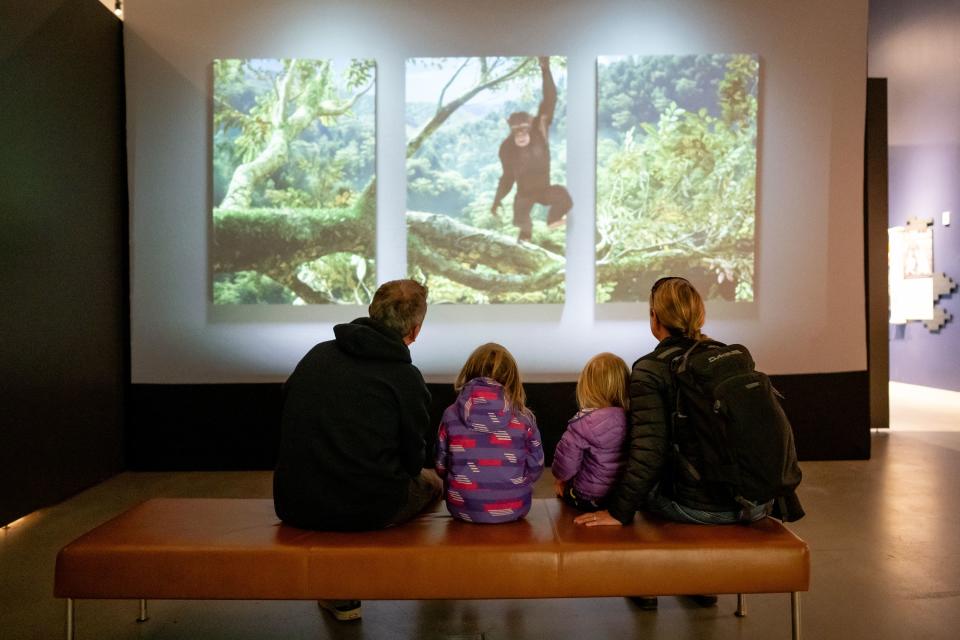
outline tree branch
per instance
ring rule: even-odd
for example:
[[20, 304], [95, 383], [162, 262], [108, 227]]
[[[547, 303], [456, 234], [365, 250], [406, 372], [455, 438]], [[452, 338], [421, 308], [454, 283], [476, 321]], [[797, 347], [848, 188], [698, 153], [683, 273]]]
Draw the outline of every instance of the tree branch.
[[436, 112], [440, 111], [443, 105], [443, 102], [446, 92], [455, 80], [470, 62], [470, 58], [465, 58], [463, 63], [455, 72], [441, 90], [437, 103]]
[[309, 304], [323, 304], [336, 303], [337, 301], [325, 293], [313, 289], [297, 277], [295, 273], [287, 273], [279, 272], [275, 269], [266, 273], [270, 278], [289, 289], [296, 295]]
[[289, 88], [289, 84], [299, 63], [298, 59], [292, 59], [287, 70], [277, 78], [274, 87], [276, 92], [277, 98], [274, 108], [271, 114], [271, 120], [274, 127], [279, 129], [283, 124], [286, 111], [287, 93]]
[[211, 252], [214, 273], [253, 270], [267, 274], [279, 269], [294, 273], [299, 265], [332, 253], [349, 252], [372, 256], [374, 243], [374, 228], [352, 210], [336, 210], [289, 212], [282, 210], [261, 209], [245, 211], [214, 210], [214, 240]]
[[411, 249], [417, 258], [417, 264], [424, 270], [478, 290], [489, 293], [502, 293], [540, 290], [562, 284], [565, 278], [565, 271], [562, 267], [550, 268], [538, 273], [523, 275], [498, 273], [464, 267], [460, 263], [447, 259], [443, 255], [423, 249], [418, 238], [411, 242]]
[[[296, 276], [301, 265], [333, 253], [346, 252], [368, 255], [373, 253], [373, 227], [355, 210], [337, 210], [289, 212], [280, 210], [214, 211], [214, 241], [211, 251], [214, 274], [249, 270], [263, 273], [292, 290], [304, 300], [326, 302], [318, 291], [311, 299]], [[565, 276], [565, 258], [534, 244], [521, 242], [497, 232], [473, 227], [439, 214], [409, 212], [407, 216], [411, 263], [420, 265], [453, 281], [491, 293], [534, 290], [561, 284]]]
[[532, 62], [532, 58], [526, 58], [511, 70], [497, 77], [476, 86], [437, 111], [434, 116], [424, 127], [416, 137], [408, 143], [406, 157], [409, 158], [413, 156], [427, 138], [437, 129], [459, 108], [480, 92], [493, 87], [518, 75], [524, 70], [529, 67]]
[[564, 257], [531, 243], [519, 242], [513, 238], [496, 232], [467, 225], [445, 215], [411, 211], [407, 213], [408, 228], [410, 235], [420, 240], [429, 253], [462, 263], [486, 265], [500, 273], [528, 275], [547, 269], [554, 270], [562, 268], [565, 262]]

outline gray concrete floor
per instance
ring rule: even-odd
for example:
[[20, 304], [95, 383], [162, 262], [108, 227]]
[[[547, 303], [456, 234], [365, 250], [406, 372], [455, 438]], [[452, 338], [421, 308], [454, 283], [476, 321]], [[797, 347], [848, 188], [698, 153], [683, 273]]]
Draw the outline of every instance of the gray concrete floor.
[[[802, 602], [802, 631], [807, 640], [835, 638], [881, 640], [960, 638], [960, 432], [895, 432], [874, 433], [871, 461], [804, 462], [801, 492], [808, 516], [790, 527], [808, 542], [812, 551], [812, 585]], [[624, 598], [460, 601], [365, 601], [363, 622], [338, 623], [318, 611], [314, 603], [275, 601], [150, 601], [148, 623], [136, 624], [137, 601], [80, 601], [76, 610], [79, 640], [160, 639], [395, 639], [460, 640], [638, 638], [789, 639], [789, 596], [776, 594], [748, 597], [748, 617], [734, 618], [735, 596], [721, 596], [718, 607], [702, 609], [680, 598], [661, 598], [658, 612], [640, 611]], [[269, 472], [123, 473], [56, 506], [38, 511], [0, 532], [0, 639], [63, 638], [65, 604], [52, 596], [55, 554], [67, 542], [134, 504], [151, 497], [270, 497]], [[549, 474], [538, 485], [538, 497], [550, 496]]]

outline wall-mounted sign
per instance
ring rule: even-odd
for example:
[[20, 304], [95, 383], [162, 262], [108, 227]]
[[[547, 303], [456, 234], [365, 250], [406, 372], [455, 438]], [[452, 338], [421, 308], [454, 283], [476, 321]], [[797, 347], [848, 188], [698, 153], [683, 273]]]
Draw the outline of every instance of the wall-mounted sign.
[[932, 228], [926, 227], [921, 229], [904, 227], [893, 227], [888, 230], [889, 244], [889, 270], [890, 322], [894, 324], [904, 324], [909, 320], [928, 320], [933, 318], [934, 298], [933, 294], [932, 251]]
[[942, 296], [947, 295], [956, 287], [956, 283], [944, 273], [935, 273], [933, 269], [933, 220], [911, 217], [905, 226], [888, 228], [888, 259], [889, 271], [888, 280], [890, 303], [890, 324], [903, 324], [913, 320], [923, 321], [929, 331], [938, 332], [951, 318], [951, 314], [935, 303]]

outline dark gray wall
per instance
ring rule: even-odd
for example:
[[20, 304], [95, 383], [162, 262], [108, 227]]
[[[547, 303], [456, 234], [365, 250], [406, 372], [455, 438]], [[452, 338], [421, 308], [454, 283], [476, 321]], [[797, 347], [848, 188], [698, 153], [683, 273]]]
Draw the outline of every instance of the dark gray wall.
[[888, 311], [889, 307], [887, 254], [888, 236], [888, 149], [887, 126], [887, 80], [880, 78], [869, 78], [868, 83], [865, 135], [864, 188], [864, 218], [867, 338], [868, 342], [868, 369], [870, 404], [870, 428], [889, 428], [889, 382], [890, 376], [888, 330]]
[[123, 469], [123, 390], [128, 379], [127, 204], [124, 149], [122, 23], [96, 0], [34, 0], [30, 3], [6, 2], [0, 12], [0, 219], [0, 299], [0, 524], [67, 497]]

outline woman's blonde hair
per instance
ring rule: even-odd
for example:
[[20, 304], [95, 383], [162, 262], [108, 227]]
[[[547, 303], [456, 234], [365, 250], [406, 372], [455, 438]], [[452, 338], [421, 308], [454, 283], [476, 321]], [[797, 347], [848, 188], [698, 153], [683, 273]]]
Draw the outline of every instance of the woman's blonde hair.
[[650, 302], [651, 313], [656, 315], [659, 322], [674, 336], [681, 336], [697, 340], [705, 340], [709, 338], [701, 332], [705, 319], [705, 307], [701, 296], [689, 281], [681, 277], [671, 276], [657, 280], [651, 289]]
[[459, 393], [466, 384], [474, 378], [483, 377], [494, 379], [503, 386], [506, 400], [514, 412], [522, 414], [530, 413], [525, 404], [526, 399], [519, 370], [513, 357], [505, 347], [496, 343], [486, 343], [476, 348], [471, 354], [462, 368], [454, 384], [455, 390]]
[[623, 359], [613, 353], [605, 352], [592, 357], [586, 364], [580, 374], [577, 382], [576, 393], [577, 402], [580, 409], [593, 408], [601, 408], [614, 406], [628, 409], [629, 395], [628, 387], [630, 371]]

